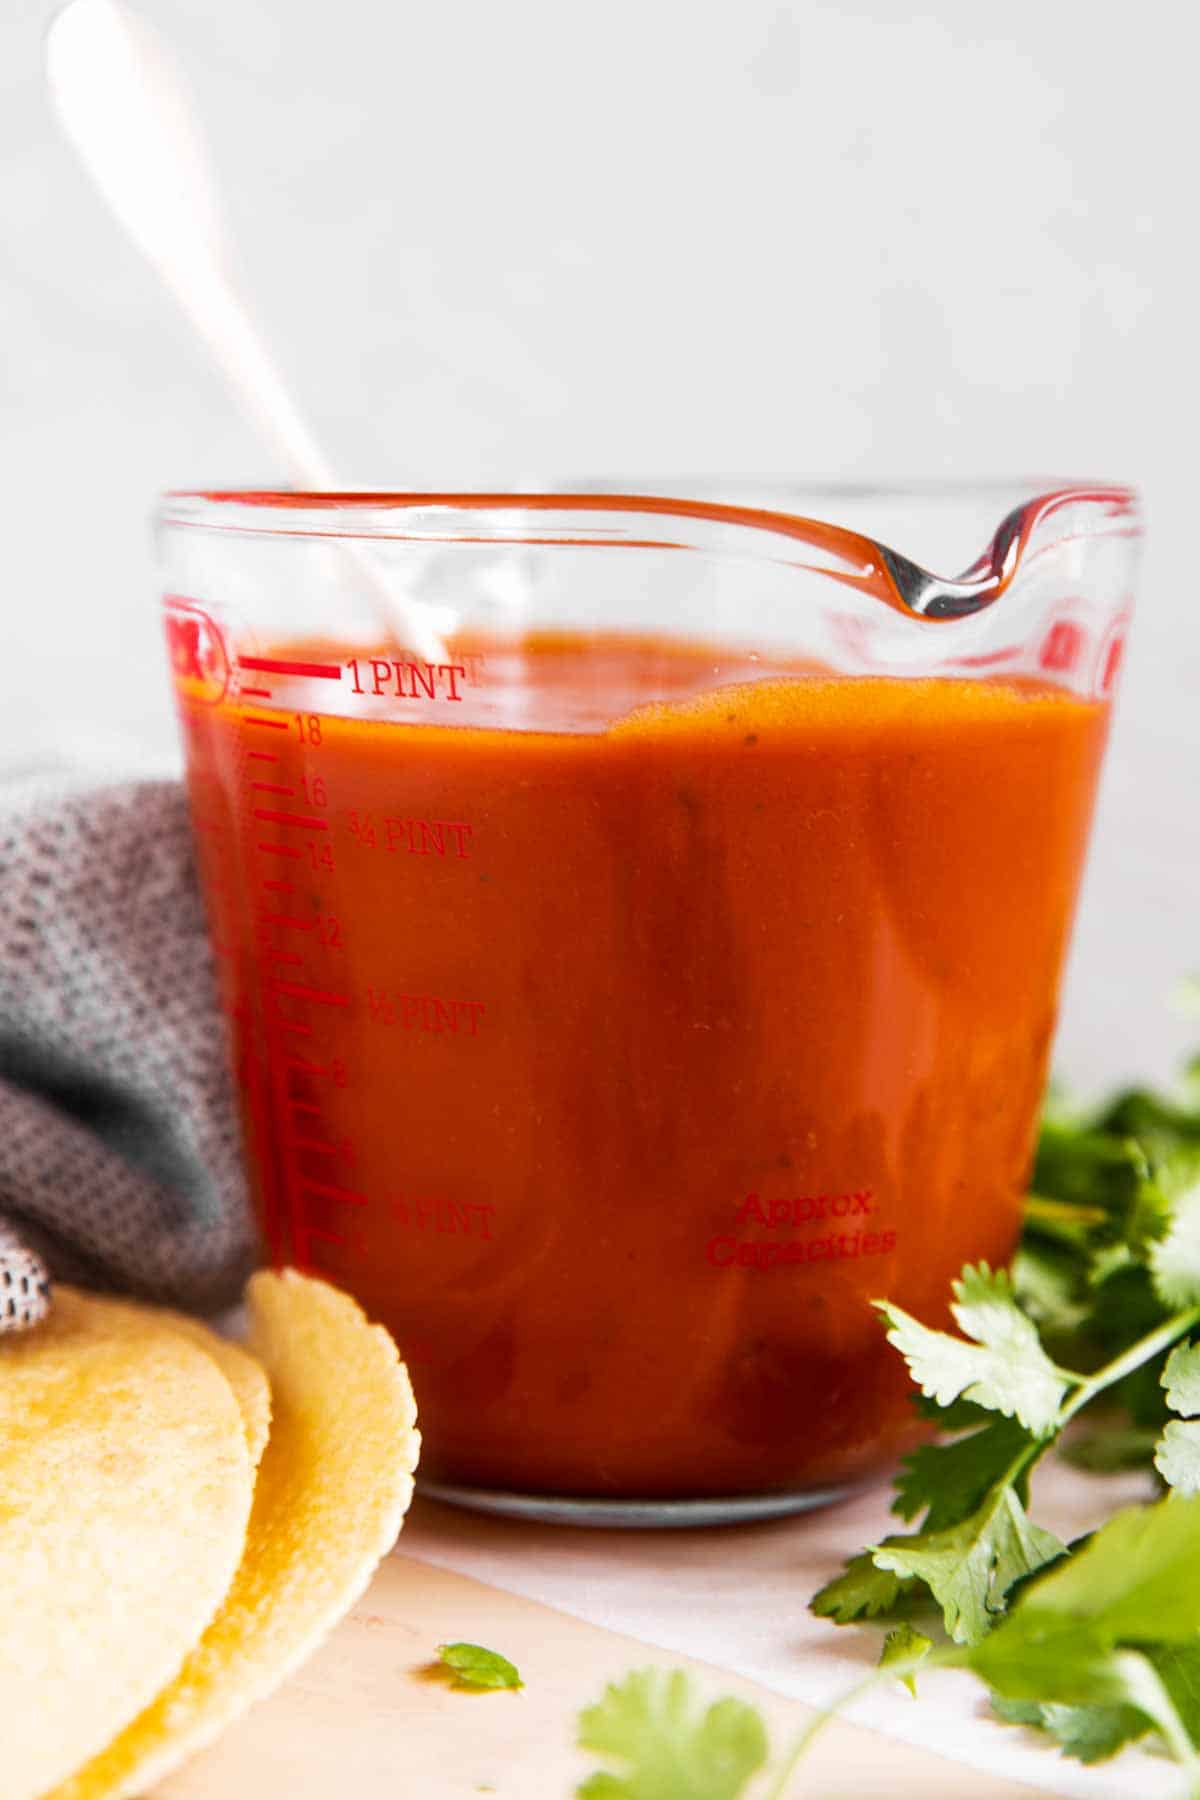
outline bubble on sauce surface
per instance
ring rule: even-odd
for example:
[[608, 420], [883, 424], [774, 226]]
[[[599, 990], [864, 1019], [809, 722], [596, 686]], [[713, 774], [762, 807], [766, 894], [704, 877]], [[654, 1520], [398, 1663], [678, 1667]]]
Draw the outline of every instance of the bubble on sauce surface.
[[732, 683], [689, 696], [652, 701], [633, 709], [610, 724], [609, 735], [621, 737], [660, 737], [669, 733], [702, 733], [723, 739], [741, 739], [741, 748], [754, 749], [765, 734], [805, 727], [860, 727], [874, 732], [902, 724], [906, 730], [922, 727], [966, 729], [990, 720], [1009, 719], [1015, 706], [1029, 709], [1030, 716], [1068, 706], [1095, 710], [1094, 704], [1036, 680], [967, 680], [950, 677], [833, 676], [823, 672]]

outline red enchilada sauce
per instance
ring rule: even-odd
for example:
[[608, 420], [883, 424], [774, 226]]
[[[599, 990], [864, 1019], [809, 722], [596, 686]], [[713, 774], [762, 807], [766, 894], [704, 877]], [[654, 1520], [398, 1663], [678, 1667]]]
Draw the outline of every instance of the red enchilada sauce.
[[[282, 689], [217, 707], [182, 702], [204, 870], [234, 1029], [254, 1177], [271, 1256], [313, 1268], [354, 1291], [393, 1331], [413, 1367], [428, 1479], [547, 1494], [685, 1498], [822, 1487], [856, 1477], [891, 1457], [913, 1434], [908, 1382], [867, 1302], [886, 1294], [930, 1321], [943, 1317], [949, 1281], [965, 1260], [1011, 1254], [1106, 723], [1106, 708], [1034, 683], [794, 675], [715, 686], [711, 653], [640, 640], [531, 639], [517, 655], [530, 724], [488, 715], [465, 656], [442, 708], [400, 686], [382, 694], [380, 672], [335, 646], [304, 647], [366, 693], [375, 717], [339, 718]], [[499, 651], [487, 679], [515, 686]]]

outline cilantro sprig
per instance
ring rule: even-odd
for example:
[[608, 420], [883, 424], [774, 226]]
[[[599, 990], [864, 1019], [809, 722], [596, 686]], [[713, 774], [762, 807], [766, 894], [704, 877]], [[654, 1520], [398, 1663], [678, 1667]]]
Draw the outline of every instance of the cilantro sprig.
[[[990, 1408], [1001, 1416], [940, 1443], [922, 1446], [903, 1461], [892, 1510], [905, 1519], [926, 1515], [917, 1532], [886, 1537], [858, 1559], [814, 1598], [813, 1610], [845, 1624], [860, 1616], [892, 1614], [901, 1595], [891, 1580], [923, 1584], [942, 1611], [944, 1627], [953, 1640], [974, 1644], [989, 1630], [1014, 1584], [1068, 1553], [1065, 1544], [1028, 1518], [1028, 1480], [1033, 1468], [1078, 1413], [1162, 1355], [1200, 1321], [1200, 1279], [1193, 1304], [1169, 1316], [1122, 1353], [1089, 1374], [1058, 1368], [1000, 1315], [1007, 1311], [1034, 1330], [1018, 1309], [1009, 1282], [980, 1265], [955, 1282], [957, 1320], [977, 1335], [986, 1333], [979, 1347], [916, 1324], [898, 1309], [881, 1304], [890, 1340], [901, 1350], [923, 1392], [934, 1402], [925, 1413], [951, 1433], [963, 1415], [949, 1404], [965, 1398], [986, 1417]], [[1200, 1425], [1175, 1424], [1154, 1452], [1161, 1473], [1181, 1471], [1187, 1459], [1196, 1488], [1200, 1488]], [[1010, 1360], [993, 1355], [996, 1341], [1014, 1346]], [[1195, 1381], [1196, 1410], [1200, 1412], [1200, 1376]]]
[[[915, 1693], [917, 1676], [939, 1669], [967, 1669], [989, 1685], [998, 1717], [1051, 1735], [1063, 1750], [1086, 1762], [1098, 1761], [1154, 1731], [1190, 1777], [1189, 1793], [1200, 1795], [1200, 1588], [1194, 1574], [1200, 1552], [1200, 1497], [1176, 1498], [1119, 1512], [1077, 1549], [1028, 1585], [987, 1635], [974, 1645], [935, 1642], [906, 1622], [887, 1634], [877, 1670], [809, 1723], [770, 1772], [763, 1800], [783, 1800], [797, 1766], [816, 1737], [845, 1706], [886, 1682], [898, 1680]], [[581, 1716], [579, 1743], [621, 1766], [594, 1774], [576, 1789], [577, 1800], [745, 1800], [750, 1782], [770, 1761], [767, 1730], [757, 1709], [728, 1697], [701, 1711], [685, 1671], [635, 1671]]]
[[[1068, 1755], [1095, 1762], [1149, 1731], [1200, 1775], [1200, 1578], [1200, 1542], [1200, 1342], [1188, 1342], [1200, 1318], [1200, 1062], [1194, 1058], [1176, 1094], [1130, 1089], [1088, 1116], [1048, 1102], [1027, 1205], [1024, 1236], [1011, 1273], [968, 1266], [953, 1285], [951, 1313], [959, 1332], [936, 1331], [887, 1301], [877, 1303], [890, 1341], [904, 1357], [920, 1395], [919, 1408], [941, 1434], [903, 1459], [891, 1509], [917, 1529], [888, 1536], [852, 1558], [812, 1601], [813, 1610], [839, 1624], [932, 1618], [948, 1641], [927, 1657], [927, 1666], [968, 1666], [988, 1682], [999, 1716], [1050, 1735]], [[1029, 1477], [1049, 1452], [1094, 1470], [1143, 1469], [1160, 1499], [1114, 1519], [1081, 1546], [1067, 1546], [1029, 1516]], [[1141, 1598], [1161, 1591], [1164, 1608], [1145, 1604], [1115, 1600], [1122, 1568]]]
[[[1186, 1770], [1190, 1793], [1200, 1799], [1200, 1062], [1194, 1056], [1174, 1093], [1131, 1088], [1090, 1113], [1072, 1109], [1053, 1093], [1046, 1104], [1021, 1245], [1010, 1272], [968, 1265], [953, 1284], [950, 1309], [957, 1331], [937, 1330], [885, 1299], [876, 1303], [889, 1340], [908, 1364], [918, 1409], [938, 1435], [906, 1456], [894, 1480], [893, 1512], [912, 1529], [890, 1535], [854, 1555], [810, 1604], [833, 1623], [884, 1626], [879, 1666], [836, 1704], [814, 1718], [773, 1766], [766, 1729], [755, 1709], [729, 1698], [702, 1709], [684, 1672], [638, 1671], [583, 1715], [580, 1743], [608, 1761], [576, 1791], [580, 1800], [744, 1800], [782, 1800], [803, 1753], [836, 1712], [879, 1685], [898, 1680], [915, 1692], [918, 1676], [944, 1668], [968, 1669], [987, 1685], [997, 1717], [1039, 1734], [1085, 1764], [1109, 1758], [1130, 1742], [1152, 1736]], [[1098, 1472], [1142, 1470], [1152, 1499], [1119, 1512], [1080, 1543], [1065, 1544], [1030, 1517], [1030, 1475], [1048, 1454]]]

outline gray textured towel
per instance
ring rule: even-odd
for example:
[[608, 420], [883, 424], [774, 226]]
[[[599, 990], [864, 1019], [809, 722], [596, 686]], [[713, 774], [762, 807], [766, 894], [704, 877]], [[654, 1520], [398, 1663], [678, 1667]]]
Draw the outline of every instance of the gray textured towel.
[[0, 1218], [60, 1276], [204, 1312], [235, 1301], [253, 1259], [254, 1243], [241, 1164], [239, 1135], [181, 785], [166, 781], [97, 788], [43, 777], [0, 784]]

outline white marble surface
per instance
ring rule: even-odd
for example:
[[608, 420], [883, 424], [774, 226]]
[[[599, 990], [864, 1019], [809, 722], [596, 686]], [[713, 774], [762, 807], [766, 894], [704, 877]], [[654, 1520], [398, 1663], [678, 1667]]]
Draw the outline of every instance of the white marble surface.
[[[878, 1652], [880, 1633], [836, 1627], [809, 1614], [806, 1602], [848, 1555], [902, 1525], [887, 1512], [889, 1490], [883, 1487], [821, 1512], [773, 1524], [665, 1532], [590, 1531], [495, 1520], [417, 1499], [401, 1536], [403, 1553], [446, 1567], [659, 1647], [692, 1655], [806, 1703], [826, 1704], [861, 1678]], [[944, 1672], [921, 1679], [916, 1703], [899, 1688], [878, 1692], [851, 1718], [955, 1760], [1075, 1800], [1178, 1800], [1180, 1776], [1165, 1760], [1136, 1749], [1093, 1769], [1061, 1758], [1027, 1734], [990, 1719], [980, 1685], [968, 1676]], [[1032, 1514], [1066, 1541], [1100, 1522], [1114, 1506], [1147, 1497], [1138, 1478], [1092, 1479], [1057, 1463], [1035, 1477]]]

